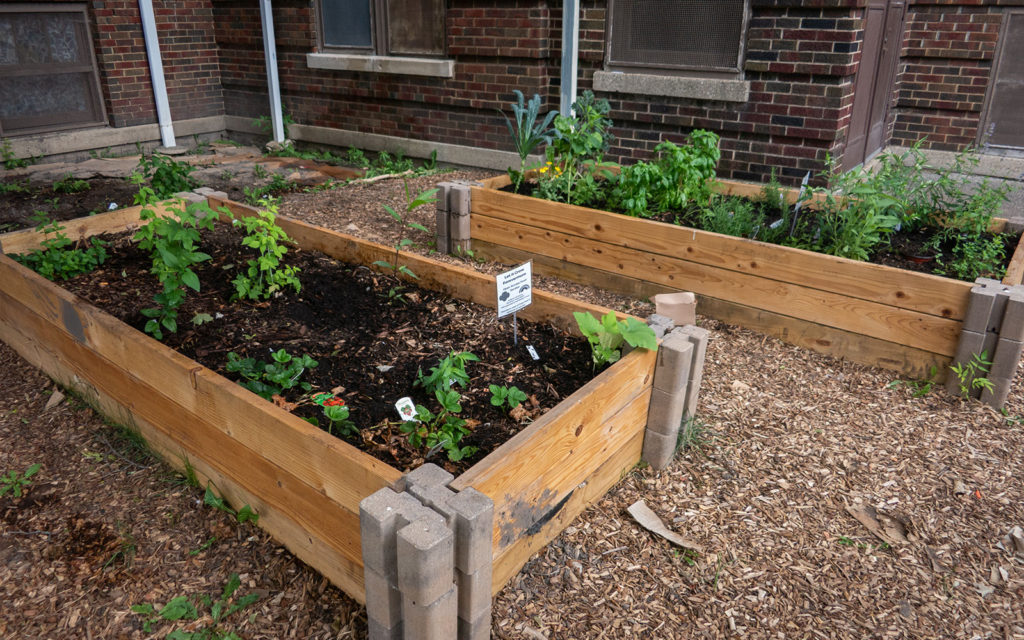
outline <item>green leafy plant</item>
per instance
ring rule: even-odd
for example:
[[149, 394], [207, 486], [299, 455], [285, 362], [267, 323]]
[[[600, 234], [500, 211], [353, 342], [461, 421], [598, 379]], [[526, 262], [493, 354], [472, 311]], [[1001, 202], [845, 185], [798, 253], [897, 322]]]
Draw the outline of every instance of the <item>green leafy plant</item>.
[[311, 384], [299, 380], [304, 372], [318, 366], [318, 362], [306, 354], [296, 357], [290, 354], [284, 349], [270, 352], [272, 361], [268, 363], [249, 357], [243, 358], [234, 352], [229, 352], [226, 370], [231, 373], [236, 373], [241, 376], [240, 385], [268, 400], [296, 387], [307, 392], [311, 389]]
[[457, 352], [453, 350], [426, 374], [419, 370], [414, 385], [421, 387], [428, 393], [433, 394], [439, 391], [448, 392], [454, 384], [465, 388], [471, 379], [465, 368], [468, 363], [479, 361], [478, 357], [470, 352]]
[[422, 405], [416, 404], [416, 420], [405, 421], [399, 427], [408, 437], [410, 445], [414, 447], [426, 447], [432, 451], [444, 449], [450, 461], [458, 461], [473, 455], [477, 450], [476, 446], [461, 446], [461, 441], [469, 432], [466, 421], [457, 415], [461, 410], [461, 396], [456, 390], [437, 388], [434, 394], [440, 407], [436, 414]]
[[236, 511], [230, 507], [222, 497], [218, 496], [213, 490], [210, 482], [206, 485], [203, 502], [206, 505], [231, 515], [240, 524], [251, 522], [257, 524], [259, 517], [248, 504], [244, 505], [241, 509]]
[[520, 165], [518, 171], [509, 169], [509, 175], [513, 183], [515, 191], [518, 192], [524, 177], [528, 157], [542, 144], [550, 144], [554, 130], [550, 126], [558, 111], [551, 111], [538, 123], [538, 117], [541, 104], [541, 97], [536, 93], [525, 105], [523, 92], [514, 89], [516, 100], [511, 106], [515, 119], [515, 123], [502, 111], [508, 130], [513, 139], [515, 149], [520, 158]]
[[[273, 125], [271, 117], [267, 115], [262, 115], [252, 120], [252, 124], [256, 127], [268, 137], [273, 138]], [[282, 123], [284, 136], [287, 140], [289, 137], [289, 127], [296, 123], [288, 113], [282, 112]]]
[[53, 191], [57, 193], [72, 194], [81, 192], [89, 189], [90, 185], [88, 181], [74, 178], [71, 173], [66, 173], [62, 178], [53, 184]]
[[614, 312], [610, 311], [599, 320], [587, 312], [574, 312], [574, 317], [581, 332], [588, 340], [591, 348], [594, 367], [613, 363], [620, 360], [622, 343], [652, 350], [657, 349], [657, 339], [653, 330], [645, 324], [629, 316], [625, 321], [618, 321]]
[[939, 370], [934, 365], [929, 368], [929, 375], [927, 379], [923, 380], [893, 380], [885, 386], [890, 389], [895, 389], [902, 385], [911, 390], [913, 397], [918, 398], [923, 397], [930, 393], [937, 383], [935, 379]]
[[597, 99], [589, 89], [583, 93], [573, 105], [574, 116], [557, 115], [554, 119], [555, 134], [546, 150], [548, 161], [561, 171], [552, 171], [539, 175], [539, 185], [535, 195], [549, 199], [560, 199], [570, 204], [585, 204], [593, 200], [598, 192], [595, 173], [603, 170], [607, 177], [611, 175], [603, 161], [603, 154], [609, 148], [612, 138], [609, 130], [613, 122], [607, 116], [611, 109], [606, 99]]
[[265, 167], [261, 164], [257, 163], [253, 165], [253, 173], [255, 178], [261, 180], [266, 178], [269, 174]]
[[9, 170], [26, 167], [36, 163], [37, 157], [18, 159], [12, 149], [10, 143], [6, 138], [0, 141], [0, 157], [5, 169]]
[[677, 438], [676, 451], [680, 450], [699, 447], [706, 442], [707, 425], [696, 415], [689, 417], [684, 415], [682, 420]]
[[0, 182], [0, 194], [15, 193], [29, 193], [31, 190], [28, 184], [28, 180], [18, 181], [5, 182], [7, 181]]
[[[165, 636], [166, 640], [241, 640], [240, 636], [233, 630], [227, 627], [227, 622], [230, 617], [252, 605], [259, 600], [259, 594], [252, 593], [239, 597], [234, 597], [241, 584], [238, 574], [232, 573], [216, 601], [205, 593], [196, 597], [182, 596], [175, 597], [159, 608], [149, 603], [138, 604], [131, 607], [132, 612], [142, 616], [143, 632], [152, 633], [154, 624], [164, 622], [174, 623], [185, 622], [194, 622], [186, 627], [178, 627]], [[254, 619], [255, 613], [249, 620]]]
[[342, 435], [348, 437], [353, 437], [358, 435], [359, 431], [350, 418], [350, 408], [342, 404], [324, 404], [322, 408], [324, 416], [329, 420], [328, 432], [333, 434], [336, 427]]
[[965, 362], [955, 364], [950, 367], [951, 371], [957, 378], [958, 386], [961, 396], [966, 400], [974, 390], [992, 390], [994, 384], [986, 377], [993, 362], [989, 359], [987, 351], [979, 353], [972, 354], [971, 359]]
[[[211, 257], [197, 249], [202, 230], [212, 230], [216, 215], [205, 202], [184, 204], [180, 200], [177, 205], [168, 209], [170, 215], [157, 215], [153, 209], [147, 206], [141, 212], [140, 219], [146, 223], [133, 236], [141, 250], [150, 252], [152, 263], [151, 271], [162, 285], [162, 290], [153, 297], [157, 307], [142, 309], [141, 313], [148, 318], [144, 330], [159, 340], [163, 338], [163, 331], [176, 332], [178, 309], [185, 300], [186, 288], [200, 292], [200, 284], [198, 276], [192, 268]], [[151, 204], [155, 191], [144, 186], [136, 197], [137, 202], [141, 201], [146, 205]]]
[[[404, 237], [394, 244], [395, 253], [394, 262], [382, 260], [374, 261], [373, 264], [384, 269], [390, 270], [396, 277], [401, 274], [414, 279], [418, 279], [415, 273], [405, 265], [399, 265], [400, 251], [404, 248], [415, 244], [411, 239]], [[405, 214], [410, 213], [418, 207], [435, 203], [438, 189], [431, 189], [422, 192], [414, 198], [410, 197], [408, 183], [405, 184], [406, 206]], [[384, 208], [389, 215], [405, 227], [428, 233], [428, 229], [419, 223], [408, 221], [390, 205], [384, 204]], [[393, 288], [388, 297], [393, 297], [401, 291]]]
[[[264, 201], [271, 195], [288, 192], [295, 190], [297, 185], [294, 181], [287, 179], [284, 175], [277, 173], [273, 173], [271, 177], [271, 181], [267, 184], [255, 187], [243, 187], [244, 201], [253, 205], [259, 205], [260, 201]], [[255, 165], [255, 167], [261, 167], [261, 165]]]
[[189, 191], [198, 186], [198, 182], [190, 176], [195, 171], [196, 167], [185, 162], [177, 161], [170, 157], [158, 154], [146, 155], [142, 154], [137, 168], [160, 200], [168, 198], [179, 192]]
[[737, 237], [754, 238], [766, 225], [765, 216], [753, 203], [745, 199], [729, 196], [716, 196], [711, 199], [709, 206], [701, 210], [699, 217], [701, 228], [713, 232]]
[[15, 260], [50, 280], [66, 280], [92, 271], [105, 262], [108, 255], [106, 249], [107, 243], [100, 238], [90, 238], [82, 241], [79, 248], [71, 248], [73, 243], [63, 232], [65, 227], [52, 219], [46, 212], [36, 211], [33, 215], [33, 220], [36, 224], [35, 230], [47, 235], [40, 244], [42, 248], [34, 250], [26, 254], [17, 254], [12, 256]]
[[500, 408], [507, 405], [508, 409], [513, 409], [518, 406], [526, 400], [528, 396], [516, 386], [507, 387], [492, 384], [488, 386], [491, 393], [490, 404]]
[[31, 479], [41, 468], [41, 463], [35, 463], [26, 468], [24, 472], [18, 472], [14, 470], [8, 470], [5, 475], [0, 476], [0, 498], [10, 492], [15, 499], [24, 496], [25, 488], [31, 484]]
[[293, 242], [275, 221], [277, 210], [276, 204], [262, 199], [257, 215], [233, 220], [233, 226], [245, 228], [246, 234], [242, 241], [243, 245], [257, 251], [258, 257], [247, 261], [248, 268], [245, 273], [240, 273], [233, 281], [237, 298], [254, 300], [267, 299], [287, 287], [292, 287], [296, 293], [300, 291], [301, 284], [297, 276], [300, 270], [293, 265], [282, 265], [282, 260], [288, 250], [284, 243]]

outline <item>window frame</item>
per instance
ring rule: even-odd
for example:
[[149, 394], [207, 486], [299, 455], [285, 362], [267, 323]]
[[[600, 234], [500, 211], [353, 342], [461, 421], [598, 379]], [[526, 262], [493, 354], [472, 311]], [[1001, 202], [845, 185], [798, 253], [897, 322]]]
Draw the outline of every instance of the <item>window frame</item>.
[[[7, 136], [29, 135], [47, 132], [107, 125], [106, 107], [100, 79], [91, 22], [88, 11], [88, 5], [83, 3], [13, 3], [0, 5], [0, 13], [69, 13], [80, 14], [83, 40], [80, 44], [86, 54], [81, 61], [75, 64], [59, 66], [55, 64], [41, 65], [0, 65], [0, 78], [4, 78], [31, 75], [50, 75], [89, 74], [86, 83], [88, 118], [68, 122], [67, 117], [77, 112], [63, 112], [53, 115], [34, 116], [23, 118], [29, 123], [14, 129], [6, 129], [0, 121], [0, 135]], [[4, 72], [4, 67], [13, 67], [13, 72]]]
[[342, 54], [359, 55], [371, 57], [421, 58], [428, 59], [444, 58], [447, 53], [447, 33], [445, 29], [447, 8], [446, 3], [441, 3], [442, 11], [441, 21], [442, 25], [441, 46], [439, 51], [426, 53], [395, 53], [391, 52], [390, 31], [390, 22], [388, 10], [388, 0], [367, 0], [370, 5], [370, 31], [371, 47], [364, 47], [328, 44], [325, 40], [325, 14], [322, 0], [315, 0], [316, 30], [318, 51], [329, 54]]
[[751, 13], [751, 0], [743, 0], [743, 12], [737, 49], [736, 65], [729, 67], [713, 67], [698, 65], [685, 65], [612, 61], [612, 45], [614, 37], [614, 15], [616, 0], [608, 0], [608, 7], [605, 19], [605, 47], [604, 68], [609, 71], [631, 73], [644, 73], [657, 75], [733, 79], [742, 79]]

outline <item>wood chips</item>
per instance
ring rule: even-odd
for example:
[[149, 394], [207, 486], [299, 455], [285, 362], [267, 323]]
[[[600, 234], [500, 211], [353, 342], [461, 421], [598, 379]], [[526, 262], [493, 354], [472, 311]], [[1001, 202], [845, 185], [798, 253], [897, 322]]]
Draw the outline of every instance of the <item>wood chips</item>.
[[[765, 336], [701, 317], [699, 323], [712, 331], [699, 407], [700, 439], [661, 474], [639, 467], [527, 564], [494, 601], [493, 638], [1024, 638], [1024, 552], [1017, 547], [1024, 522], [1024, 399], [1018, 374], [1005, 414], [934, 391], [918, 399], [890, 373], [818, 355]], [[45, 410], [52, 384], [2, 345], [0, 352], [0, 473], [43, 463], [22, 503], [0, 497], [0, 638], [147, 638], [131, 605], [202, 592], [218, 593], [232, 571], [243, 575], [241, 592], [257, 591], [264, 597], [230, 627], [246, 638], [365, 638], [365, 612], [251, 525], [237, 526], [227, 515], [201, 505], [202, 494], [144, 455], [71, 397]], [[388, 180], [320, 193], [288, 196], [281, 213], [387, 243], [408, 235], [425, 247], [430, 239], [395, 226], [380, 205], [403, 206], [403, 182]], [[537, 285], [643, 316], [652, 311], [650, 304], [540, 278]], [[669, 529], [703, 548], [703, 554], [680, 548], [641, 527], [625, 510], [641, 498]], [[441, 180], [480, 177], [483, 171], [409, 180], [415, 193]], [[410, 218], [432, 228], [433, 210], [414, 213]]]

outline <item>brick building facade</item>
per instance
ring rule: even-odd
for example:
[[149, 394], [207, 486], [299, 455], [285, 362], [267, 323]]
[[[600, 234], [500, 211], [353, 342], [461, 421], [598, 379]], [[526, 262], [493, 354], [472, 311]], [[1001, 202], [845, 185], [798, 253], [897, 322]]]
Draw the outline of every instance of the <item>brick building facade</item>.
[[[925, 146], [950, 150], [999, 138], [1003, 147], [1017, 147], [1016, 121], [995, 103], [1015, 96], [1012, 84], [993, 92], [995, 76], [1017, 79], [1024, 64], [1007, 43], [1016, 25], [1024, 36], [1024, 1], [940, 0], [753, 0], [719, 3], [649, 0], [580, 0], [578, 84], [611, 102], [615, 137], [612, 159], [645, 158], [661, 139], [680, 140], [693, 128], [711, 129], [722, 135], [720, 176], [763, 181], [774, 168], [789, 183], [822, 168], [827, 154], [853, 165], [875, 149], [850, 153], [867, 117], [867, 148], [888, 144], [908, 145], [925, 136]], [[562, 46], [562, 5], [541, 0], [370, 0], [368, 50], [337, 45], [351, 33], [333, 34], [331, 22], [355, 0], [278, 0], [272, 4], [283, 109], [307, 131], [335, 130], [471, 148], [509, 151], [512, 147], [499, 109], [507, 109], [514, 89], [543, 95], [548, 109], [558, 107]], [[259, 6], [256, 0], [170, 0], [154, 3], [172, 119], [185, 122], [205, 118], [230, 130], [269, 111]], [[81, 5], [86, 11], [103, 113], [77, 128], [103, 126], [119, 129], [156, 122], [155, 107], [137, 0], [93, 0]], [[43, 133], [48, 126], [22, 127], [0, 108], [0, 134], [14, 141]], [[390, 51], [422, 46], [416, 35], [440, 24], [440, 47], [415, 55]], [[0, 95], [4, 84], [4, 64], [19, 65], [16, 55], [3, 59], [3, 19], [15, 14], [0, 12]], [[645, 37], [653, 49], [683, 61], [667, 69], [645, 48]], [[658, 29], [691, 29], [684, 38], [658, 40]], [[871, 92], [869, 64], [877, 76], [872, 100], [857, 98]], [[714, 26], [732, 19], [738, 32], [727, 32]], [[706, 53], [721, 54], [718, 62], [706, 63]], [[735, 4], [735, 17], [718, 15]]]

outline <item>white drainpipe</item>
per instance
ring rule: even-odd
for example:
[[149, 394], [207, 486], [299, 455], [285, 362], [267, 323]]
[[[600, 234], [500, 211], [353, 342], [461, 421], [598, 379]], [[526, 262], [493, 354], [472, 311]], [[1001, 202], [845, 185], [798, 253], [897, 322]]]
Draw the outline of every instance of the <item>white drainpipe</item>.
[[578, 59], [579, 17], [579, 0], [563, 0], [563, 19], [560, 100], [560, 114], [571, 118], [571, 105], [576, 101], [577, 91]]
[[272, 13], [271, 0], [260, 0], [260, 8], [268, 86], [270, 101], [270, 110], [274, 141], [279, 143], [284, 142], [285, 138], [276, 52], [276, 47]]
[[167, 95], [156, 25], [152, 4], [152, 0], [139, 0], [140, 12], [156, 107], [158, 123], [163, 147], [168, 148], [174, 148], [176, 143]]

